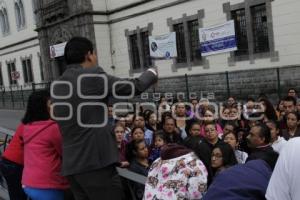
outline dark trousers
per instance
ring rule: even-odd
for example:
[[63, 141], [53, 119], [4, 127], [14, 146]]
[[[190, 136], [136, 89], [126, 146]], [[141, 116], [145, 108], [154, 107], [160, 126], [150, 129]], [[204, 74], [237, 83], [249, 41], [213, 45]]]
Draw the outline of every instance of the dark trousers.
[[7, 160], [3, 158], [2, 157], [2, 161], [0, 163], [1, 172], [5, 179], [8, 187], [9, 197], [10, 195], [10, 200], [26, 200], [27, 198], [22, 188], [21, 179], [22, 181], [22, 176], [23, 166]]
[[70, 183], [73, 194], [76, 200], [119, 200], [123, 199], [123, 191], [122, 187], [121, 180], [116, 170], [115, 166], [110, 166], [97, 170], [80, 174], [72, 175], [67, 177]]

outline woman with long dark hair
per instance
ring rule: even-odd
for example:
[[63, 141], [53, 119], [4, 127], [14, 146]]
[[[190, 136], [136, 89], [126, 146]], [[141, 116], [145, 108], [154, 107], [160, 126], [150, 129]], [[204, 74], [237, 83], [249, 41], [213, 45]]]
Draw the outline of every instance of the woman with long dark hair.
[[299, 128], [300, 120], [300, 115], [296, 112], [288, 112], [286, 116], [286, 129], [282, 130], [282, 136], [287, 140], [294, 137], [299, 137], [300, 135], [300, 126]]
[[[45, 90], [33, 92], [29, 97], [26, 110], [26, 111], [21, 123], [18, 127], [13, 139], [4, 153], [1, 164], [1, 170], [7, 182], [10, 198], [12, 200], [23, 200], [27, 199], [26, 194], [33, 200], [60, 199], [64, 199], [64, 189], [69, 187], [66, 179], [60, 176], [61, 156], [61, 137], [58, 126], [55, 122], [50, 119], [50, 93]], [[23, 185], [25, 193], [23, 191], [22, 186]]]
[[278, 119], [278, 115], [277, 117], [276, 111], [273, 106], [271, 102], [268, 99], [262, 98], [261, 97], [260, 102], [263, 106], [264, 112], [264, 121], [268, 121], [270, 120], [277, 121]]
[[213, 171], [215, 177], [217, 174], [230, 167], [237, 164], [238, 163], [235, 156], [234, 152], [232, 148], [229, 144], [225, 143], [221, 144], [219, 144], [215, 146], [212, 152], [211, 157], [211, 164]]
[[22, 178], [22, 183], [25, 193], [33, 200], [51, 200], [49, 199], [63, 200], [65, 190], [69, 188], [69, 185], [66, 178], [60, 176], [62, 160], [62, 140], [60, 130], [57, 123], [50, 118], [50, 93], [47, 91], [38, 91], [32, 93], [29, 98], [25, 115], [22, 121], [24, 127], [21, 136], [23, 141], [24, 155], [24, 166]]
[[[129, 143], [127, 144], [126, 149], [126, 158], [129, 162], [130, 163], [129, 168], [129, 170], [142, 175], [147, 176], [148, 174], [149, 168], [150, 166], [148, 160], [149, 152], [145, 142], [144, 139], [136, 139], [138, 140], [133, 140]], [[137, 199], [142, 199], [144, 191], [144, 185], [137, 183], [132, 183], [133, 190]]]

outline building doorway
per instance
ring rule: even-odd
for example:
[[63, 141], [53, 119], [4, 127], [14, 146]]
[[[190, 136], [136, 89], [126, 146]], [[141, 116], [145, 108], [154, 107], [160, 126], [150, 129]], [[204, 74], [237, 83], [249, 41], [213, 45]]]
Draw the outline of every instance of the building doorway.
[[59, 56], [61, 57], [56, 57], [55, 60], [56, 65], [58, 74], [58, 76], [61, 76], [67, 68], [67, 66], [65, 60], [63, 56]]

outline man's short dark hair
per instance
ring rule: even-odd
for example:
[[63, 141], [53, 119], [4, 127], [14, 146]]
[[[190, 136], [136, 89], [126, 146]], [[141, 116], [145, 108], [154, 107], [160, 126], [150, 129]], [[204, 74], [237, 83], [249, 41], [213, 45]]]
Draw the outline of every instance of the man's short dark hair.
[[293, 102], [293, 105], [296, 106], [296, 102], [297, 103], [295, 98], [291, 96], [288, 96], [283, 99], [284, 101]]
[[296, 94], [297, 92], [295, 88], [289, 88], [288, 90], [288, 94], [292, 89]]
[[269, 144], [271, 140], [271, 134], [270, 130], [267, 125], [266, 125], [263, 123], [259, 123], [255, 125], [255, 127], [259, 127], [260, 128], [259, 135], [261, 138], [265, 138], [265, 144]]
[[65, 48], [64, 53], [65, 60], [68, 65], [71, 64], [79, 64], [84, 62], [85, 60], [85, 56], [89, 53], [87, 52], [93, 53], [93, 46], [92, 42], [88, 39], [83, 37], [74, 37], [68, 41]]
[[255, 102], [255, 99], [251, 97], [248, 97], [247, 100], [248, 103], [250, 101]]

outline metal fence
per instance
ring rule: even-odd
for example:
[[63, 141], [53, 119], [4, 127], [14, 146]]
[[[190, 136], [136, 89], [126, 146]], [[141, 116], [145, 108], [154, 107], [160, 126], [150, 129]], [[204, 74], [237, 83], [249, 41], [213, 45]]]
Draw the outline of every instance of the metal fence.
[[[210, 99], [217, 102], [221, 102], [227, 99], [228, 96], [233, 95], [239, 100], [245, 100], [249, 97], [257, 98], [261, 94], [266, 94], [275, 105], [281, 97], [285, 96], [289, 87], [293, 87], [300, 90], [300, 80], [297, 75], [300, 74], [300, 67], [290, 67], [281, 69], [277, 68], [269, 69], [252, 70], [229, 72], [224, 72], [209, 74], [189, 75], [185, 74], [185, 76], [165, 78], [160, 79], [156, 87], [152, 87], [140, 96], [138, 96], [133, 99], [128, 99], [129, 102], [134, 102], [143, 101], [157, 102], [160, 96], [173, 96], [170, 99], [178, 98], [179, 94], [184, 97], [182, 99], [187, 100], [194, 96], [195, 96], [199, 99], [204, 98]], [[41, 89], [50, 88], [50, 82], [45, 83], [34, 83], [23, 86], [18, 85], [0, 88], [0, 109], [25, 109], [27, 100], [32, 91]]]
[[0, 87], [0, 109], [24, 109], [26, 106], [28, 98], [31, 93], [36, 90], [46, 89], [50, 88], [50, 83], [46, 82], [48, 83], [35, 83], [24, 85], [14, 85], [7, 87]]

